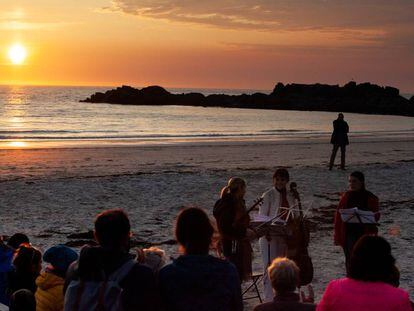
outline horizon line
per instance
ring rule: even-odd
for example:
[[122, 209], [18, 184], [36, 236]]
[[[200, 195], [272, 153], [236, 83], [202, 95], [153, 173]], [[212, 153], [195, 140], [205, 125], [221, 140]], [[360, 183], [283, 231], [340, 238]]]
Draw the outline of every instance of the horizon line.
[[[0, 87], [13, 87], [17, 86], [28, 87], [86, 87], [102, 87], [115, 88], [123, 86], [130, 86], [136, 88], [143, 88], [151, 86], [159, 86], [166, 89], [194, 89], [217, 90], [231, 90], [238, 91], [236, 90], [244, 91], [248, 90], [251, 91], [255, 91], [272, 92], [277, 83], [281, 81], [274, 83], [274, 85], [271, 89], [255, 88], [236, 88], [228, 87], [230, 88], [222, 87], [202, 87], [194, 86], [190, 87], [176, 86], [165, 86], [158, 84], [149, 84], [144, 86], [131, 83], [110, 84], [103, 83], [99, 85], [97, 84], [77, 84], [43, 83], [0, 83]], [[388, 85], [382, 85], [367, 81], [358, 83], [358, 82], [352, 80], [342, 84], [338, 83], [334, 84], [324, 83], [319, 82], [307, 83], [303, 83], [291, 82], [283, 83], [284, 85], [291, 84], [299, 84], [310, 85], [314, 84], [335, 85], [343, 86], [350, 82], [356, 82], [357, 84], [368, 83], [374, 84], [383, 87], [388, 87], [386, 86], [395, 87]], [[410, 91], [400, 89], [396, 87], [400, 92], [400, 96], [401, 94], [410, 95], [414, 95], [414, 90]]]

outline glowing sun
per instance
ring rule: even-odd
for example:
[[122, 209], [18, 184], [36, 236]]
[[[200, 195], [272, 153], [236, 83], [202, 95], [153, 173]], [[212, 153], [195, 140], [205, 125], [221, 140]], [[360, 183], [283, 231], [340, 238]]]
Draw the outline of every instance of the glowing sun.
[[23, 45], [19, 44], [15, 44], [11, 46], [8, 51], [8, 56], [12, 64], [17, 65], [22, 65], [25, 60], [27, 56], [27, 51], [25, 47]]

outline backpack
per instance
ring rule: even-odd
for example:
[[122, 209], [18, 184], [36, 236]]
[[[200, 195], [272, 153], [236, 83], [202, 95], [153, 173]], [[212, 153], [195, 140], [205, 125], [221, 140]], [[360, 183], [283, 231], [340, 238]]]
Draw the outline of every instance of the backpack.
[[120, 287], [120, 283], [129, 273], [136, 263], [136, 260], [130, 259], [110, 275], [102, 281], [92, 281], [74, 280], [70, 282], [65, 295], [64, 304], [64, 311], [118, 311], [123, 310], [122, 305], [121, 297], [123, 289]]

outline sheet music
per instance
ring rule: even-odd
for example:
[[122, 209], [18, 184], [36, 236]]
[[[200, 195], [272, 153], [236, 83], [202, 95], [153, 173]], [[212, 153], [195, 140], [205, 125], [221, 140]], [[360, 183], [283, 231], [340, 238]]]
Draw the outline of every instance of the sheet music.
[[376, 224], [375, 215], [375, 213], [371, 211], [367, 211], [359, 209], [358, 207], [353, 207], [355, 208], [345, 209], [340, 209], [339, 212], [341, 216], [342, 221], [346, 223], [367, 224]]

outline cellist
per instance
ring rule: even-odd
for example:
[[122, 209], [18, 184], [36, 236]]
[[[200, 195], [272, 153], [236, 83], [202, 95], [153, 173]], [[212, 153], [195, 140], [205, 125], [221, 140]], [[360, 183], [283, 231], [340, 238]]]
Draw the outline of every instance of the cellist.
[[[287, 220], [288, 212], [285, 208], [297, 209], [298, 201], [293, 193], [287, 189], [287, 187], [289, 180], [289, 174], [287, 170], [283, 168], [278, 168], [273, 175], [273, 187], [263, 194], [263, 202], [259, 210], [259, 215], [271, 218], [280, 215], [281, 220]], [[273, 299], [273, 290], [266, 270], [270, 263], [277, 257], [289, 257], [294, 250], [288, 248], [286, 237], [279, 235], [274, 235], [268, 234], [265, 236], [260, 238], [259, 241], [263, 262], [264, 272], [264, 276], [263, 280], [264, 284], [264, 300], [268, 302]], [[290, 215], [295, 216], [296, 212]]]

